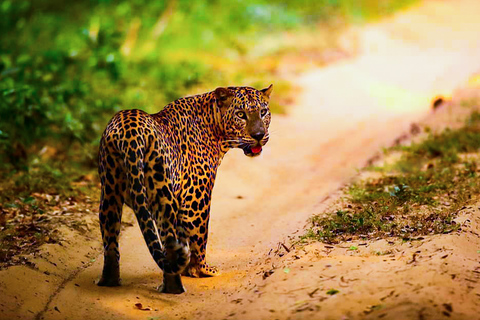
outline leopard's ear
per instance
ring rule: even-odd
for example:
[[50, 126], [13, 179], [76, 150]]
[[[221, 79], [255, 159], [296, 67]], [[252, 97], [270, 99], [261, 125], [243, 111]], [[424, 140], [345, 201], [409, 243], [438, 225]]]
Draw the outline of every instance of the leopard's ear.
[[264, 95], [265, 97], [269, 98], [271, 93], [273, 90], [273, 85], [272, 83], [269, 87], [264, 89], [260, 90]]
[[214, 93], [216, 98], [217, 104], [220, 108], [227, 107], [231, 104], [234, 95], [231, 89], [223, 87], [218, 87], [220, 88], [215, 89]]

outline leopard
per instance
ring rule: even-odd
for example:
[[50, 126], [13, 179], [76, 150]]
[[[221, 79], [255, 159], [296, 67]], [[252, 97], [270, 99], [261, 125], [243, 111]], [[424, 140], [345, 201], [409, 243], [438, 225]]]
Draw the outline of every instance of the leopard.
[[268, 130], [271, 122], [270, 99], [273, 85], [261, 90], [246, 86], [232, 87], [219, 87], [210, 92], [181, 98], [168, 104], [157, 113], [151, 114], [138, 109], [124, 110], [117, 112], [107, 125], [100, 140], [99, 151], [100, 200], [99, 217], [103, 248], [103, 270], [97, 286], [121, 286], [119, 242], [123, 205], [130, 207], [133, 211], [150, 254], [163, 273], [163, 281], [157, 290], [161, 293], [180, 294], [185, 292], [181, 276], [200, 277], [216, 276], [220, 273], [217, 267], [207, 265], [206, 256], [212, 192], [218, 168], [228, 150], [239, 147], [247, 157], [256, 157], [260, 155], [270, 136]]

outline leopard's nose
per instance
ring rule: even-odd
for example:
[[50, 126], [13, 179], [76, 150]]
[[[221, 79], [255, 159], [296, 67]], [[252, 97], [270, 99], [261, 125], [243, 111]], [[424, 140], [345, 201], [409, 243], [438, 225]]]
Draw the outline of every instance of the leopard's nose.
[[265, 135], [265, 132], [263, 131], [258, 131], [258, 132], [251, 134], [251, 137], [258, 141], [261, 141]]

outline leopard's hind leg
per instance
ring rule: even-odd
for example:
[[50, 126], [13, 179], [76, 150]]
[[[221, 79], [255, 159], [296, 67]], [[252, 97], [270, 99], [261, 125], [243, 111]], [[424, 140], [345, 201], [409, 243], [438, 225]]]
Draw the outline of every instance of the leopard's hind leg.
[[[181, 281], [181, 276], [180, 274], [189, 263], [190, 259], [189, 245], [185, 230], [179, 225], [178, 214], [179, 203], [177, 199], [171, 196], [173, 192], [167, 180], [162, 183], [160, 181], [156, 190], [150, 190], [152, 198], [154, 193], [156, 200], [151, 205], [155, 220], [157, 229], [159, 233], [161, 241], [165, 246], [166, 259], [177, 265], [178, 269], [175, 274], [164, 272], [163, 277], [163, 284], [159, 287], [159, 291], [165, 293], [181, 293], [185, 291]], [[153, 176], [147, 175], [147, 181]]]
[[101, 190], [101, 197], [99, 213], [100, 224], [104, 250], [104, 265], [101, 278], [97, 284], [99, 286], [120, 286], [120, 278], [119, 261], [120, 257], [119, 248], [119, 242], [118, 242], [120, 230], [122, 214], [122, 208], [124, 203], [125, 181], [123, 174], [113, 174], [122, 171], [115, 167], [121, 165], [114, 161], [113, 156], [100, 152], [100, 167], [99, 171], [102, 185]]
[[[124, 163], [127, 169], [127, 180], [130, 186], [129, 197], [139, 225], [150, 252], [159, 267], [164, 271], [164, 283], [159, 292], [179, 294], [185, 291], [181, 281], [180, 274], [190, 261], [190, 253], [188, 243], [177, 237], [176, 228], [176, 219], [178, 208], [178, 201], [174, 196], [171, 186], [170, 178], [163, 166], [163, 156], [155, 151], [160, 149], [157, 142], [149, 147], [144, 147], [145, 140], [138, 139], [134, 142], [139, 148], [136, 153], [129, 150], [124, 151], [125, 157]], [[150, 163], [155, 160], [155, 164], [143, 165], [145, 159], [151, 159]], [[162, 230], [161, 242], [157, 230]], [[146, 149], [147, 157], [143, 154]]]

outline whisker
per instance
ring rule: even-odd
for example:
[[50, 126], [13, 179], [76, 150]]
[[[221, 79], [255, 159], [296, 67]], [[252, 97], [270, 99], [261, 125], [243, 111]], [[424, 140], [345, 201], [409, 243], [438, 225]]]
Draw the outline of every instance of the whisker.
[[276, 133], [280, 130], [276, 129], [278, 130], [269, 130], [269, 133]]
[[275, 136], [276, 137], [281, 136], [282, 133], [280, 132], [271, 132], [270, 131], [269, 136]]

